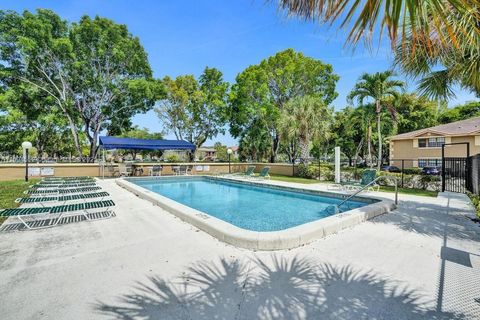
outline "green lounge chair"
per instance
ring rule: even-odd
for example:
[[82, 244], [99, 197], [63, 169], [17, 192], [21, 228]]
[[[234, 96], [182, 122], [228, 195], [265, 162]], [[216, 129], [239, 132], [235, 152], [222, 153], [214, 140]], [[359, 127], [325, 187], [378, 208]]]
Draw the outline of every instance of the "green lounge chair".
[[340, 184], [344, 190], [359, 190], [363, 188], [368, 185], [370, 185], [366, 188], [371, 191], [378, 191], [379, 189], [379, 185], [375, 183], [371, 183], [376, 179], [376, 175], [377, 171], [374, 169], [368, 169], [363, 172], [361, 180], [359, 181], [341, 182]]
[[248, 166], [245, 172], [240, 172], [232, 173], [222, 174], [222, 176], [235, 176], [250, 177], [254, 174], [255, 166]]
[[26, 198], [28, 197], [17, 198], [14, 202], [22, 204], [33, 203], [39, 203], [56, 201], [61, 202], [80, 200], [95, 198], [103, 198], [109, 196], [109, 193], [105, 192], [97, 192], [95, 193], [76, 194], [57, 196], [48, 196], [32, 197]]
[[79, 180], [93, 180], [93, 178], [88, 176], [80, 176], [78, 177], [46, 177], [41, 180], [46, 181], [62, 181]]
[[[254, 166], [248, 166], [245, 172], [241, 173], [240, 174], [239, 172], [240, 176], [244, 177], [243, 176], [248, 178], [253, 176], [254, 175], [254, 171], [256, 167]], [[237, 174], [239, 173], [235, 174], [233, 175], [239, 175]]]
[[253, 174], [254, 176], [254, 171], [256, 167], [254, 166], [250, 166], [248, 167], [247, 168], [247, 169], [244, 174], [244, 176], [251, 177]]
[[69, 184], [80, 183], [90, 183], [96, 181], [93, 179], [84, 179], [80, 180], [56, 180], [52, 181], [48, 180], [48, 181], [43, 180], [38, 183], [38, 184], [47, 185]]
[[252, 176], [253, 175], [254, 175], [255, 166], [248, 166], [245, 172], [239, 172], [230, 174], [226, 174], [226, 176], [234, 176], [247, 177], [247, 178]]
[[[110, 218], [113, 212], [108, 209], [116, 204], [111, 200], [102, 200], [104, 201], [99, 201], [55, 206], [47, 207], [16, 208], [10, 209], [4, 209], [0, 211], [0, 216], [7, 217], [17, 217], [25, 227], [31, 230], [56, 226], [59, 222], [62, 216], [66, 214], [70, 214], [75, 212], [79, 212], [88, 220], [93, 220], [87, 214], [102, 213], [106, 213], [105, 218]], [[39, 220], [34, 219], [39, 216], [46, 217], [51, 214], [55, 214], [58, 215], [54, 223], [52, 224], [36, 226], [29, 224], [30, 221], [24, 219], [28, 217], [33, 219], [35, 223]], [[95, 209], [103, 209], [99, 211]], [[92, 212], [93, 209], [96, 212]]]
[[270, 168], [269, 166], [265, 166], [260, 172], [258, 176], [252, 176], [252, 178], [257, 179], [267, 180], [271, 178], [270, 177], [269, 172]]
[[102, 189], [98, 186], [92, 186], [90, 187], [71, 188], [63, 189], [56, 189], [51, 188], [43, 189], [30, 189], [24, 192], [24, 194], [33, 195], [54, 195], [59, 194], [78, 193], [89, 192], [98, 190]]
[[30, 186], [31, 189], [37, 189], [44, 188], [42, 189], [51, 188], [61, 189], [70, 188], [74, 188], [91, 186], [95, 186], [97, 184], [94, 182], [89, 182], [87, 183], [83, 183], [63, 184], [56, 184], [58, 185], [51, 184], [42, 185], [44, 184], [38, 184]]
[[37, 185], [59, 185], [72, 184], [91, 183], [95, 183], [95, 180], [91, 179], [92, 180], [78, 180], [54, 181], [41, 181], [36, 184]]

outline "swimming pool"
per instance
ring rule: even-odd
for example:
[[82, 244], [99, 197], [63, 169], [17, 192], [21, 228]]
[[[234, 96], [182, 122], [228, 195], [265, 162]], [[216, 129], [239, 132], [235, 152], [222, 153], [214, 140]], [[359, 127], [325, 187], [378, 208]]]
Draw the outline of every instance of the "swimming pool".
[[[241, 228], [254, 231], [275, 231], [282, 230], [330, 216], [336, 213], [334, 205], [339, 205], [342, 199], [287, 190], [277, 189], [271, 187], [252, 185], [234, 181], [229, 181], [206, 177], [173, 177], [161, 179], [131, 179], [130, 182], [180, 203], [203, 212]], [[340, 207], [344, 211], [361, 207], [367, 205], [367, 202], [349, 201]]]
[[277, 184], [209, 176], [173, 176], [168, 177], [132, 178], [121, 178], [116, 180], [117, 184], [138, 196], [160, 207], [186, 222], [208, 233], [221, 241], [240, 247], [258, 250], [277, 250], [297, 247], [355, 225], [391, 210], [395, 207], [393, 201], [368, 197], [356, 197], [341, 207], [345, 212], [338, 213], [333, 206], [342, 202], [346, 195]]

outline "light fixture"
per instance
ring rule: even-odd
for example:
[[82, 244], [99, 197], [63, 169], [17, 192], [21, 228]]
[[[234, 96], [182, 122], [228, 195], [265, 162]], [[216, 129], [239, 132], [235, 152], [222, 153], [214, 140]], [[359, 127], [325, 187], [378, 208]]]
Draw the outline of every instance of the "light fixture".
[[229, 175], [231, 172], [231, 155], [233, 152], [234, 151], [230, 148], [227, 149], [227, 150], [229, 165]]
[[29, 156], [28, 150], [32, 148], [32, 143], [28, 141], [23, 141], [21, 145], [23, 150], [24, 150], [25, 160], [25, 181], [28, 182], [28, 154]]

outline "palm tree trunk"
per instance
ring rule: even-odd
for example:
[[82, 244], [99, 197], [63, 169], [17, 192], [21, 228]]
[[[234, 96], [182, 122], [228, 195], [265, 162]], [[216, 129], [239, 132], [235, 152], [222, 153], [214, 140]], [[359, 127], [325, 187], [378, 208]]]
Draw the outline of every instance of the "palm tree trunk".
[[302, 162], [306, 162], [309, 157], [309, 144], [308, 139], [300, 139], [300, 149]]
[[377, 126], [378, 142], [379, 143], [378, 150], [377, 166], [377, 170], [380, 171], [382, 162], [382, 146], [381, 127], [381, 108], [380, 101], [377, 100], [376, 103], [377, 122]]
[[372, 131], [372, 127], [370, 123], [368, 127], [367, 138], [367, 148], [368, 156], [367, 154], [368, 161], [368, 165], [371, 169], [372, 165], [372, 154], [371, 147]]

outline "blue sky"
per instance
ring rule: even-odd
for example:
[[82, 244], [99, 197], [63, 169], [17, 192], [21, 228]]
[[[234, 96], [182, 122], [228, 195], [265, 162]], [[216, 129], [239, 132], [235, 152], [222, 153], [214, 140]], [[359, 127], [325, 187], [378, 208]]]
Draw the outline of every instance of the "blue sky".
[[[344, 48], [345, 33], [342, 31], [287, 17], [276, 9], [275, 3], [265, 4], [265, 0], [240, 0], [140, 1], [129, 1], [125, 0], [105, 1], [96, 0], [58, 1], [11, 0], [2, 2], [2, 9], [19, 11], [28, 10], [32, 11], [40, 7], [51, 9], [68, 21], [76, 21], [83, 15], [99, 15], [127, 25], [131, 33], [139, 37], [148, 54], [155, 78], [167, 75], [173, 77], [183, 74], [193, 74], [198, 76], [206, 66], [215, 67], [223, 72], [225, 80], [233, 82], [237, 74], [252, 64], [256, 64], [265, 58], [287, 48], [292, 48], [314, 58], [333, 65], [334, 70], [340, 77], [337, 87], [339, 95], [333, 104], [337, 110], [346, 106], [346, 97], [361, 73], [368, 72], [382, 71], [390, 67], [392, 58], [387, 44], [382, 44], [373, 52], [358, 47], [355, 52]], [[154, 131], [162, 131], [162, 125], [152, 110], [148, 114], [136, 115], [133, 123]], [[455, 105], [470, 100], [475, 100], [475, 96], [469, 92], [457, 90], [457, 97], [449, 103]], [[227, 134], [206, 142], [220, 141], [230, 146], [237, 142]], [[407, 79], [408, 90], [415, 89], [415, 83]]]

